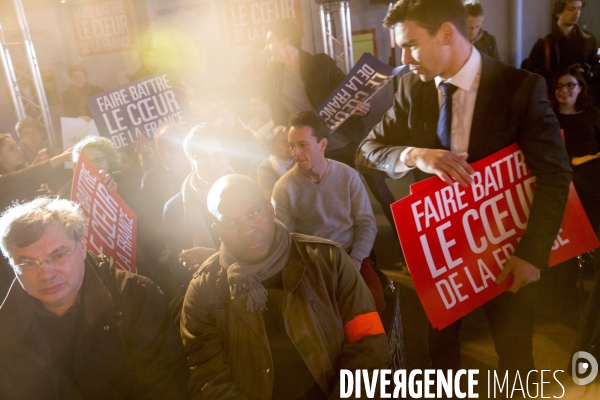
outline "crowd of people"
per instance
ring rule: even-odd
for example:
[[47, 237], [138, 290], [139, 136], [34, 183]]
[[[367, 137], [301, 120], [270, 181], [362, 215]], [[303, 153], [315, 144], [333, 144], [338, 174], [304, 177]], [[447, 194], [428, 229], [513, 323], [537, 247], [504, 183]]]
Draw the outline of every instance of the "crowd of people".
[[[600, 229], [600, 188], [595, 181], [600, 172], [600, 110], [594, 107], [594, 87], [599, 69], [596, 39], [577, 24], [585, 0], [552, 1], [553, 32], [536, 43], [522, 70], [501, 63], [494, 36], [482, 29], [483, 9], [479, 3], [463, 4], [461, 0], [399, 0], [385, 17], [384, 27], [394, 29], [395, 39], [411, 72], [400, 77], [392, 107], [369, 133], [362, 118], [370, 112], [370, 102], [359, 103], [351, 116], [333, 133], [315, 110], [345, 78], [335, 61], [325, 54], [311, 54], [301, 49], [301, 29], [290, 19], [272, 21], [264, 41], [270, 64], [247, 73], [263, 89], [245, 101], [252, 117], [244, 119], [237, 102], [214, 102], [205, 119], [193, 127], [163, 126], [149, 139], [141, 135], [126, 151], [118, 151], [108, 138], [89, 136], [65, 152], [50, 147], [42, 127], [32, 119], [19, 120], [14, 135], [0, 133], [0, 247], [4, 256], [0, 264], [0, 398], [39, 399], [328, 399], [340, 397], [340, 369], [365, 370], [396, 368], [390, 355], [405, 343], [399, 332], [392, 337], [386, 311], [392, 306], [373, 249], [377, 228], [368, 188], [395, 229], [390, 206], [394, 199], [384, 179], [401, 179], [410, 173], [417, 181], [435, 175], [450, 184], [470, 185], [473, 171], [469, 163], [479, 160], [518, 142], [537, 184], [526, 231], [496, 282], [514, 276], [512, 287], [483, 306], [491, 328], [501, 373], [526, 375], [535, 369], [532, 345], [536, 282], [548, 265], [549, 253], [559, 229], [572, 180], [594, 230]], [[98, 170], [107, 188], [118, 193], [138, 216], [137, 275], [115, 269], [106, 257], [89, 252], [84, 239], [86, 221], [76, 202], [71, 201], [72, 173], [63, 163], [78, 160], [83, 153]], [[429, 352], [433, 369], [461, 369], [460, 319], [442, 330], [428, 326]], [[89, 118], [85, 98], [103, 90], [87, 82], [86, 69], [74, 65], [69, 71], [73, 84], [63, 95], [66, 116]], [[578, 347], [600, 358], [599, 278], [583, 317]], [[132, 80], [157, 72], [153, 49], [142, 51], [142, 66]], [[554, 268], [570, 279], [577, 275], [572, 261]], [[594, 271], [600, 275], [599, 256]]]

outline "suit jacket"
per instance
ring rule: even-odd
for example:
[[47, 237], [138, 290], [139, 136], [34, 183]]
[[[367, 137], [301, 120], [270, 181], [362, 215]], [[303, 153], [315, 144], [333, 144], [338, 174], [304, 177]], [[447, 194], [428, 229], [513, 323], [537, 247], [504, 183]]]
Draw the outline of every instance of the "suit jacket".
[[[300, 49], [300, 73], [305, 86], [305, 92], [312, 106], [316, 109], [320, 106], [345, 78], [344, 74], [337, 66], [335, 61], [327, 55], [322, 53], [313, 55]], [[281, 102], [284, 67], [283, 63], [273, 63], [266, 77], [269, 90], [269, 103], [275, 125], [288, 125], [289, 114]], [[336, 130], [349, 138], [351, 142], [358, 143], [364, 138], [364, 123], [361, 117], [352, 116]]]
[[[529, 169], [537, 178], [535, 196], [529, 219], [527, 231], [517, 246], [515, 255], [540, 268], [547, 267], [550, 249], [559, 229], [567, 197], [572, 174], [557, 119], [547, 99], [545, 82], [540, 76], [515, 68], [482, 54], [482, 71], [473, 118], [469, 143], [469, 162], [480, 160], [515, 142], [519, 144], [526, 157]], [[402, 76], [393, 105], [360, 145], [357, 155], [357, 166], [365, 172], [383, 175], [399, 180], [406, 173], [395, 173], [394, 168], [403, 150], [408, 146], [435, 149], [443, 148], [436, 134], [439, 111], [438, 95], [434, 81], [422, 82], [414, 73]], [[418, 180], [431, 176], [417, 170], [415, 174]]]

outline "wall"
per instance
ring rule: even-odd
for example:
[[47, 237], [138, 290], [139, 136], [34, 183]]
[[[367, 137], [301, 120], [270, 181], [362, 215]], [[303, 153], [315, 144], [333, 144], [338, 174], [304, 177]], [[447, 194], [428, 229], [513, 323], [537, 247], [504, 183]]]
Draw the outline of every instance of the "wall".
[[[186, 32], [185, 24], [159, 28], [151, 26], [150, 9], [157, 4], [164, 5], [192, 0], [174, 0], [168, 3], [157, 0], [128, 0], [133, 16], [133, 27], [136, 37], [136, 47], [132, 50], [85, 57], [80, 57], [76, 50], [75, 34], [69, 13], [69, 5], [83, 3], [79, 0], [67, 0], [65, 5], [56, 0], [22, 0], [25, 7], [34, 43], [42, 72], [52, 78], [54, 89], [51, 97], [56, 100], [51, 106], [55, 127], [59, 129], [59, 118], [62, 111], [59, 95], [71, 84], [66, 69], [76, 62], [88, 69], [88, 80], [107, 89], [125, 83], [139, 65], [138, 52], [144, 43], [153, 42], [159, 54], [159, 65], [176, 69], [184, 81], [194, 87], [200, 95], [212, 96], [226, 86], [230, 89], [252, 57], [255, 48], [262, 48], [262, 39], [256, 41], [255, 46], [249, 44], [232, 46], [226, 28], [227, 2], [223, 0], [196, 0], [200, 2], [212, 1], [218, 8], [219, 18], [209, 38], [203, 39], [191, 32]], [[369, 0], [350, 0], [353, 31], [376, 29], [378, 58], [387, 63], [390, 53], [390, 41], [389, 32], [380, 26], [387, 11], [387, 5], [370, 5]], [[515, 58], [509, 35], [512, 30], [510, 11], [511, 0], [481, 0], [485, 11], [484, 28], [496, 37], [501, 58], [510, 63], [515, 63]], [[526, 58], [536, 39], [546, 34], [550, 28], [549, 0], [523, 0], [523, 32], [522, 58]], [[301, 0], [305, 37], [302, 44], [306, 51], [319, 52], [323, 49], [319, 16], [319, 7], [314, 0]], [[3, 75], [0, 82], [0, 130], [12, 131], [16, 119]], [[600, 2], [590, 0], [581, 20], [584, 25], [600, 38]], [[375, 107], [384, 111], [391, 99], [391, 90], [380, 95], [382, 105]], [[400, 62], [401, 53], [398, 49], [396, 60]], [[371, 118], [379, 117], [379, 112], [373, 112]], [[199, 22], [197, 29], [203, 29]]]

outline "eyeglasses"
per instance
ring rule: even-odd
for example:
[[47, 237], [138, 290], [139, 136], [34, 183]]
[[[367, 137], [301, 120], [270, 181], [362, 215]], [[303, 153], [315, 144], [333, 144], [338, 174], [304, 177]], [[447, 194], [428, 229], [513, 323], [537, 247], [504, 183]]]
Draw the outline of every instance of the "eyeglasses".
[[564, 84], [557, 84], [555, 89], [558, 91], [563, 90], [561, 89], [566, 88], [570, 91], [572, 91], [575, 87], [579, 85], [578, 83], [570, 82], [569, 83], [562, 85]]
[[14, 265], [13, 267], [18, 274], [31, 274], [37, 272], [41, 267], [44, 261], [46, 265], [59, 266], [63, 265], [68, 259], [74, 253], [77, 248], [79, 241], [76, 241], [73, 249], [69, 252], [63, 250], [51, 255], [44, 260], [33, 260], [27, 261]]

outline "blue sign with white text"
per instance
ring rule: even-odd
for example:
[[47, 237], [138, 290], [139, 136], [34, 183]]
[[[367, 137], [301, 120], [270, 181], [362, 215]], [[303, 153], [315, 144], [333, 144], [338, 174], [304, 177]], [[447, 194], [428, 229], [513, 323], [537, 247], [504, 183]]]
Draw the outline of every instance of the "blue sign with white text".
[[152, 139], [156, 130], [165, 125], [180, 125], [184, 126], [192, 122], [192, 114], [187, 100], [183, 92], [177, 89], [169, 78], [167, 74], [155, 74], [98, 94], [86, 98], [87, 103], [100, 135], [109, 138], [117, 149], [122, 149], [129, 146], [141, 135], [145, 135], [148, 139]]
[[402, 68], [402, 66], [394, 68], [385, 64], [380, 61], [370, 53], [364, 53], [344, 80], [317, 110], [320, 116], [324, 118], [330, 130], [333, 131], [339, 127], [347, 118], [351, 116], [359, 103], [367, 101], [390, 81]]

